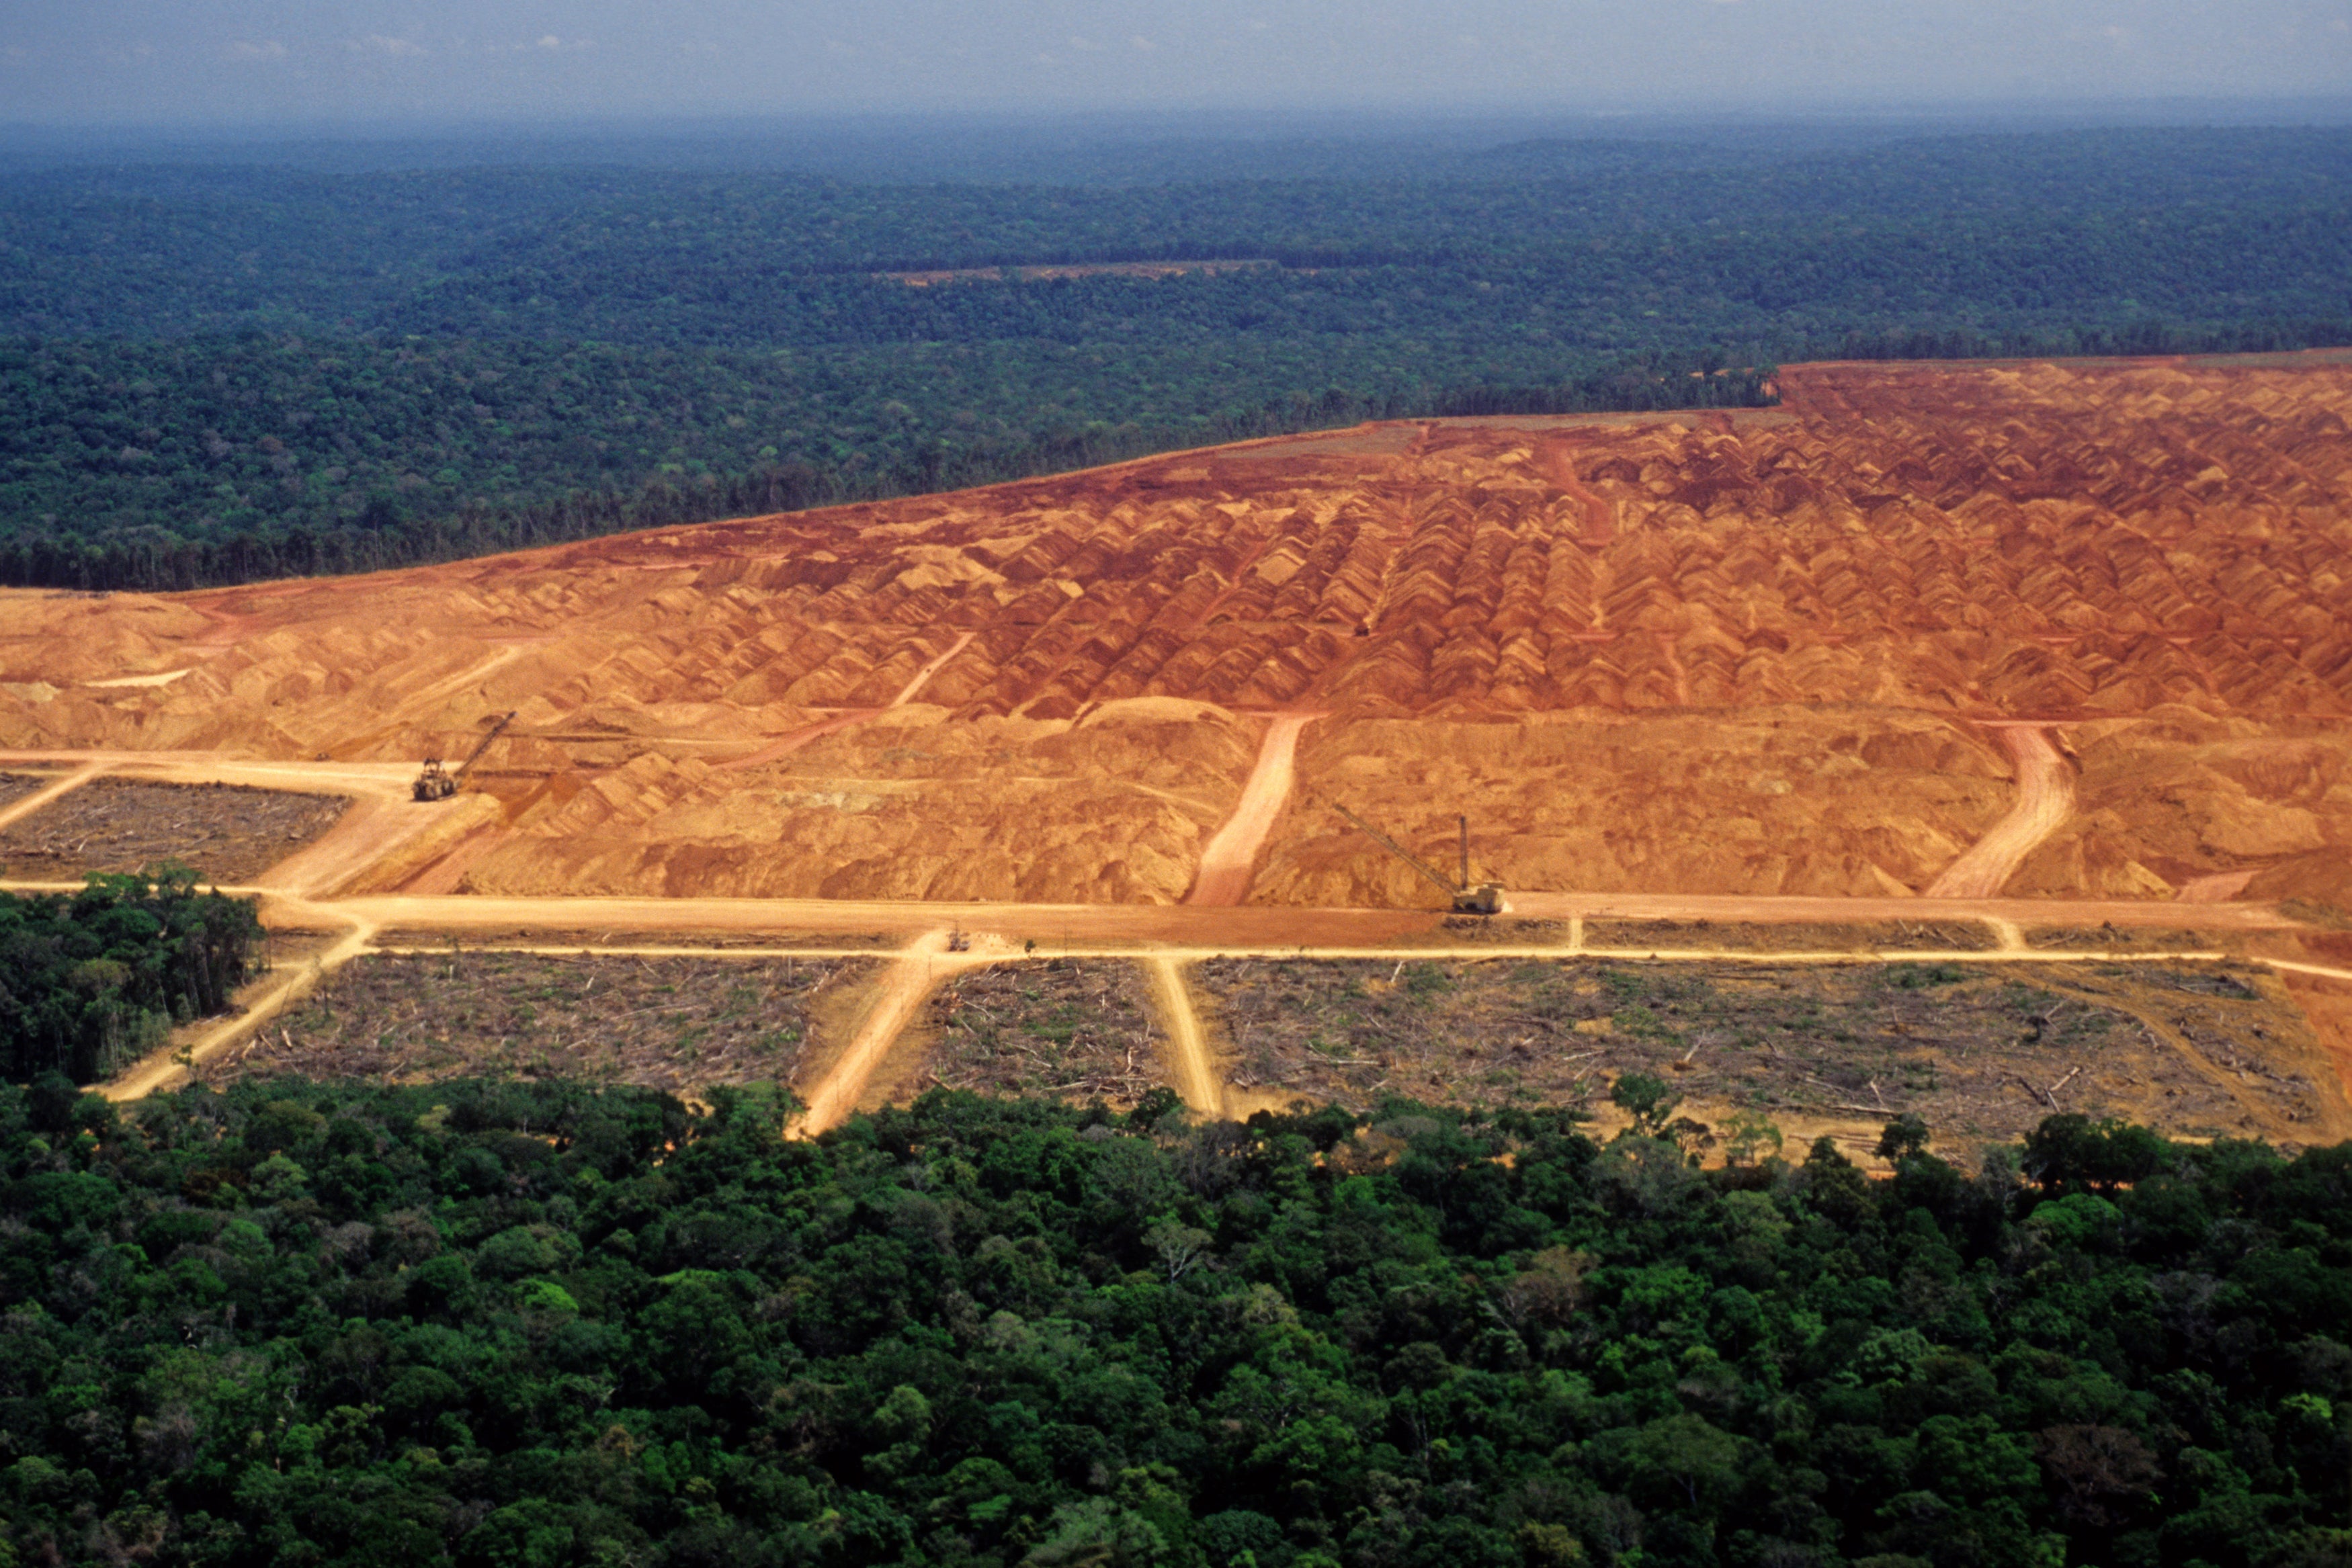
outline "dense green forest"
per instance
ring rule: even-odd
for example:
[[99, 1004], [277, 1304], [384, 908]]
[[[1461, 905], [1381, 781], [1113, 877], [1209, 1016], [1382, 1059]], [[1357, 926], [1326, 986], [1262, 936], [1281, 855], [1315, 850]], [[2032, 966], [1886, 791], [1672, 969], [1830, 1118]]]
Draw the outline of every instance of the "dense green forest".
[[721, 1092], [706, 1115], [646, 1092], [478, 1082], [402, 1089], [264, 1081], [113, 1107], [55, 1076], [1, 1092], [0, 1553], [18, 1563], [925, 1564], [1726, 1568], [2333, 1567], [2352, 1552], [2352, 1145], [2284, 1156], [2259, 1144], [2171, 1145], [2147, 1131], [2061, 1116], [1969, 1173], [1935, 1158], [1916, 1122], [1886, 1129], [1892, 1178], [1871, 1178], [1823, 1143], [1800, 1159], [1695, 1169], [1656, 1103], [1633, 1132], [1601, 1145], [1559, 1113], [1472, 1113], [1405, 1104], [1194, 1126], [1159, 1097], [1130, 1114], [939, 1092], [807, 1144], [781, 1141], [774, 1097]]
[[236, 988], [257, 966], [262, 936], [256, 903], [196, 889], [196, 874], [182, 867], [166, 866], [146, 874], [92, 874], [79, 894], [20, 895], [0, 892], [0, 1078], [21, 1083], [41, 1073], [58, 1073], [78, 1083], [109, 1076], [161, 1045], [173, 1024], [223, 1010]]
[[[799, 173], [564, 167], [334, 170], [247, 166], [20, 169], [0, 175], [0, 580], [72, 586], [183, 586], [284, 571], [348, 570], [763, 507], [921, 491], [1216, 440], [1382, 416], [1759, 401], [1769, 366], [1801, 357], [2272, 349], [2352, 341], [2352, 130], [2242, 130], [1947, 136], [1835, 150], [1538, 141], [1315, 177], [1139, 179], [1124, 183], [857, 183]], [[890, 271], [1206, 258], [1263, 265], [1165, 276], [982, 277], [913, 287]]]

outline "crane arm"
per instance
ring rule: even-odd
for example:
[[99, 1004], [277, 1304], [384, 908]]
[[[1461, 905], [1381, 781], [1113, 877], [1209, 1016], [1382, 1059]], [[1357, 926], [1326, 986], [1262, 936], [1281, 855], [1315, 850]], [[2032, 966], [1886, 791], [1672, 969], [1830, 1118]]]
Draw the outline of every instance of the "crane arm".
[[461, 776], [483, 754], [504, 729], [514, 720], [518, 710], [510, 710], [500, 717], [477, 746], [452, 772]]
[[1459, 896], [1463, 890], [1407, 851], [1394, 840], [1342, 805], [1334, 802], [1334, 808], [1350, 822], [1452, 898]]

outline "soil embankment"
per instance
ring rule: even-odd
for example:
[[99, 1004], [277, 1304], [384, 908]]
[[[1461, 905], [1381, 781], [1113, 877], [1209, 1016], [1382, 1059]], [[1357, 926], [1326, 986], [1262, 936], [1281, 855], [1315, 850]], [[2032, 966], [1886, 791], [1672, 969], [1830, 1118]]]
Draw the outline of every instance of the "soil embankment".
[[2017, 765], [2018, 797], [2008, 813], [1925, 890], [1928, 897], [1959, 899], [1996, 898], [2029, 854], [2067, 821], [2075, 807], [2072, 768], [2052, 742], [2046, 727], [2011, 724], [1999, 727], [2000, 739]]
[[[1202, 853], [1241, 789], [1225, 752], [1257, 739], [1243, 713], [1324, 712], [1298, 746], [1301, 789], [1348, 800], [1420, 848], [1413, 814], [1471, 814], [1487, 871], [1514, 889], [1865, 895], [1993, 888], [2045, 896], [2339, 899], [2352, 830], [2352, 665], [2335, 633], [2352, 615], [2335, 561], [2352, 552], [2352, 367], [2318, 361], [2189, 361], [1791, 366], [1780, 412], [1421, 422], [1243, 444], [950, 495], [658, 530], [410, 571], [163, 595], [0, 594], [0, 747], [401, 765], [467, 749], [492, 715], [518, 716], [472, 777], [501, 802], [501, 833], [425, 878], [482, 893], [1158, 902], [1199, 895], [1308, 905], [1414, 897], [1314, 813], [1280, 813], [1244, 873], [1229, 843]], [[1938, 716], [2062, 724], [2083, 769], [2080, 810], [1997, 876], [2058, 802], [2022, 770], [2015, 803], [1986, 788], [2012, 770], [1993, 746], [1921, 733]], [[1118, 716], [1136, 704], [1172, 706], [1150, 736]]]
[[1197, 878], [1185, 902], [1203, 905], [1234, 905], [1245, 901], [1259, 852], [1286, 804], [1296, 780], [1296, 751], [1300, 733], [1314, 715], [1277, 715], [1271, 720], [1257, 758], [1233, 813], [1203, 847]]

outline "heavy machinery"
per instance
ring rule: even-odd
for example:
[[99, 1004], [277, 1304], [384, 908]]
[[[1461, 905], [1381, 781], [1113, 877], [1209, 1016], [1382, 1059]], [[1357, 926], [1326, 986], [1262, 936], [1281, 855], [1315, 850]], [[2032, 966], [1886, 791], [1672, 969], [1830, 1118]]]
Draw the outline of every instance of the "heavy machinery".
[[413, 798], [418, 801], [430, 801], [446, 799], [457, 792], [465, 773], [517, 716], [511, 709], [498, 720], [464, 760], [452, 768], [446, 768], [438, 757], [425, 759], [423, 770], [412, 785]]
[[1447, 894], [1453, 914], [1496, 915], [1507, 908], [1501, 885], [1494, 883], [1471, 884], [1467, 815], [1460, 816], [1461, 872], [1459, 882], [1450, 881], [1403, 848], [1401, 844], [1344, 806], [1334, 803], [1336, 810], [1351, 823]]

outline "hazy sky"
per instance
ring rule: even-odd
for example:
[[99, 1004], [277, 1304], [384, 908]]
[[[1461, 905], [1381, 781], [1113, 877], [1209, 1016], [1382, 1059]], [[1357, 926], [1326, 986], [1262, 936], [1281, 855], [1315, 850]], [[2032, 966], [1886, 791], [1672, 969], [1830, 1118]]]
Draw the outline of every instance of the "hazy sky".
[[2343, 95], [2352, 91], [2352, 0], [7, 0], [0, 5], [0, 121], [179, 123], [355, 118], [488, 118], [878, 110], [1215, 106], [1577, 109], [1921, 106], [1981, 99]]

